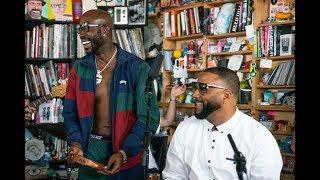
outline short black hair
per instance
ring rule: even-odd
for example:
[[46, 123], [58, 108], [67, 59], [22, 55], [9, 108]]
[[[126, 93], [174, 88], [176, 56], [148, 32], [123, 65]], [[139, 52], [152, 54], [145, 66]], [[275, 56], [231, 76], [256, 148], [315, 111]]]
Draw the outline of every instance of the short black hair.
[[211, 73], [218, 75], [221, 80], [225, 83], [228, 89], [232, 91], [236, 98], [238, 98], [238, 96], [240, 88], [240, 84], [239, 79], [237, 75], [233, 70], [223, 67], [215, 67], [211, 68], [208, 68], [202, 72], [206, 72]]

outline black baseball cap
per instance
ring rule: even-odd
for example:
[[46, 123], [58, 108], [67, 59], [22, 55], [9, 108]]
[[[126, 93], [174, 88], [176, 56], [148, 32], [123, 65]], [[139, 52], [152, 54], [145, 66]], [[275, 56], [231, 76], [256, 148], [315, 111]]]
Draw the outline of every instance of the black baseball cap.
[[[46, 2], [45, 0], [33, 0], [36, 1], [41, 1], [42, 2], [42, 6], [43, 6], [47, 3]], [[25, 2], [31, 1], [29, 0], [25, 0]]]

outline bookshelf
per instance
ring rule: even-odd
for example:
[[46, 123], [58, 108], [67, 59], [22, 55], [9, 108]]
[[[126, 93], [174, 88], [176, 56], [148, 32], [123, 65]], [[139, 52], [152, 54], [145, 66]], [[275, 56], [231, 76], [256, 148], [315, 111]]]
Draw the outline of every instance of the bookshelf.
[[[78, 56], [79, 51], [77, 41], [77, 35], [74, 23], [65, 21], [53, 21], [49, 20], [45, 21], [39, 20], [25, 20], [25, 93], [25, 99], [29, 99], [30, 103], [48, 96], [51, 92], [52, 88], [56, 86], [61, 79], [66, 80], [68, 78], [71, 66]], [[36, 106], [37, 112], [39, 111], [37, 120], [31, 121], [32, 122], [25, 120], [25, 128], [32, 133], [34, 137], [43, 140], [47, 152], [49, 151], [51, 155], [51, 160], [47, 162], [49, 168], [52, 163], [59, 165], [66, 165], [66, 152], [68, 151], [68, 147], [66, 141], [63, 119], [61, 119], [62, 106], [63, 98], [57, 98], [49, 99], [45, 98], [46, 103]], [[35, 162], [31, 162], [27, 160], [25, 164], [27, 168], [31, 164], [38, 164]], [[44, 116], [49, 123], [43, 123]], [[44, 108], [47, 108], [46, 114], [42, 113]], [[57, 112], [54, 116], [53, 109], [57, 109]], [[48, 140], [48, 134], [53, 137]]]
[[[286, 120], [290, 125], [290, 128], [295, 128], [291, 126], [294, 123], [295, 115], [295, 107], [286, 105], [275, 104], [269, 105], [260, 105], [259, 102], [263, 101], [263, 91], [269, 91], [275, 94], [285, 92], [290, 92], [295, 90], [295, 85], [289, 82], [289, 78], [295, 79], [290, 74], [284, 74], [283, 76], [288, 78], [285, 83], [272, 83], [266, 84], [262, 83], [262, 78], [265, 73], [271, 73], [278, 65], [280, 69], [281, 63], [286, 63], [287, 71], [295, 66], [295, 57], [294, 53], [287, 55], [282, 55], [274, 50], [273, 54], [267, 53], [264, 56], [266, 57], [257, 56], [257, 47], [261, 48], [261, 43], [255, 41], [253, 51], [252, 49], [243, 51], [229, 52], [209, 53], [208, 48], [204, 48], [204, 52], [198, 56], [203, 60], [204, 69], [188, 71], [189, 77], [198, 73], [207, 68], [208, 57], [212, 56], [217, 57], [226, 58], [233, 55], [243, 55], [245, 63], [251, 59], [251, 64], [256, 64], [256, 74], [251, 77], [251, 101], [245, 104], [236, 104], [240, 110], [249, 110], [253, 118], [259, 121], [259, 117], [260, 113], [269, 112], [274, 116], [274, 121], [278, 122], [278, 120]], [[172, 36], [166, 32], [166, 18], [171, 17], [171, 14], [175, 15], [192, 8], [196, 7], [200, 8], [201, 7], [205, 8], [218, 7], [229, 2], [234, 3], [238, 3], [242, 0], [220, 0], [222, 1], [206, 2], [194, 2], [189, 4], [179, 5], [172, 5], [169, 7], [163, 7], [161, 12], [164, 32], [164, 39], [163, 46], [164, 52], [166, 51], [171, 52], [180, 48], [185, 42], [196, 41], [202, 41], [206, 43], [210, 41], [217, 41], [229, 38], [245, 39], [246, 35], [245, 29], [236, 31], [238, 32], [232, 32], [220, 34], [211, 34], [204, 31], [188, 34], [179, 34], [179, 30], [176, 31], [178, 35]], [[295, 20], [288, 20], [269, 22], [270, 0], [263, 1], [257, 0], [253, 0], [253, 6], [254, 12], [252, 22], [256, 35], [259, 28], [278, 27], [282, 28], [283, 26], [292, 27], [295, 25]], [[165, 109], [169, 100], [169, 95], [172, 85], [173, 78], [172, 76], [173, 72], [164, 66], [162, 73], [162, 98], [159, 107]], [[181, 104], [177, 104], [177, 113], [182, 112], [189, 115], [193, 113], [194, 106]], [[292, 137], [293, 132], [281, 130], [274, 130], [270, 132], [275, 136], [288, 137]], [[272, 68], [261, 68], [260, 65], [262, 59], [267, 59], [272, 60]], [[285, 168], [282, 174], [281, 172], [281, 179], [294, 179], [294, 174], [290, 173]], [[242, 68], [236, 72], [240, 72], [248, 75], [250, 72], [248, 68]], [[285, 157], [295, 158], [294, 154], [282, 152], [282, 156]], [[172, 136], [175, 129], [175, 125], [169, 128]], [[275, 43], [279, 43], [279, 37], [275, 37]], [[288, 33], [280, 30], [276, 32]], [[292, 68], [291, 71], [295, 72]], [[169, 144], [171, 138], [169, 138]]]
[[[209, 25], [204, 26], [203, 21], [209, 14], [206, 16], [204, 11], [208, 11], [215, 8], [216, 10], [227, 3], [233, 3], [240, 4], [241, 0], [220, 0], [222, 1], [206, 2], [195, 2], [178, 6], [172, 5], [169, 7], [162, 7], [161, 15], [163, 26], [163, 34], [164, 38], [163, 45], [164, 52], [168, 51], [168, 52], [176, 50], [183, 50], [182, 46], [193, 41], [200, 44], [198, 47], [202, 46], [202, 52], [198, 53], [196, 61], [199, 61], [198, 68], [188, 68], [187, 70], [189, 78], [193, 78], [208, 67], [208, 59], [211, 57], [219, 57], [227, 59], [234, 55], [242, 55], [244, 63], [252, 60], [252, 49], [240, 49], [233, 52], [229, 52], [225, 49], [221, 51], [213, 52], [209, 51], [209, 42], [214, 41], [222, 41], [233, 38], [238, 41], [243, 41], [246, 37], [246, 33], [244, 27], [236, 26], [235, 32], [229, 30], [225, 33], [222, 32], [218, 34], [207, 31]], [[162, 98], [159, 107], [165, 110], [168, 105], [170, 92], [173, 82], [173, 71], [164, 67], [162, 71]], [[192, 11], [194, 15], [195, 26], [197, 26], [197, 17], [199, 17], [200, 29], [196, 29], [195, 32], [183, 33], [183, 27], [182, 20], [183, 16], [190, 16], [185, 14], [190, 12]], [[177, 114], [181, 113], [184, 114], [193, 115], [195, 106], [194, 104], [177, 103]], [[178, 19], [175, 23], [175, 27], [178, 34], [174, 35], [166, 32], [170, 29], [171, 31], [172, 25], [168, 26], [168, 16], [173, 16]], [[253, 103], [250, 102], [237, 105], [240, 110], [253, 110]], [[240, 69], [235, 71], [248, 75], [250, 72], [248, 68], [240, 67]], [[172, 136], [175, 129], [175, 126], [169, 128]], [[203, 15], [197, 14], [198, 11], [204, 14]], [[180, 25], [178, 16], [180, 16], [180, 20], [181, 24]], [[190, 89], [191, 88], [187, 88], [187, 94]], [[189, 17], [188, 22], [192, 21]], [[171, 138], [169, 136], [169, 144]], [[236, 8], [241, 5], [237, 5]]]
[[[259, 102], [264, 101], [265, 92], [272, 92], [273, 97], [277, 99], [277, 93], [283, 95], [282, 92], [290, 92], [295, 91], [295, 87], [294, 80], [290, 82], [286, 79], [294, 78], [290, 73], [292, 70], [294, 76], [295, 58], [294, 51], [285, 55], [279, 53], [279, 50], [281, 35], [294, 33], [295, 19], [285, 20], [277, 20], [270, 22], [274, 14], [270, 13], [270, 9], [276, 8], [270, 4], [270, 0], [264, 1], [254, 0], [255, 10], [262, 10], [255, 14], [253, 24], [258, 38], [254, 46], [255, 48], [253, 54], [254, 54], [253, 58], [257, 64], [257, 72], [255, 80], [253, 84], [253, 89], [255, 89], [252, 101], [254, 117], [257, 121], [260, 121], [260, 115], [269, 114], [268, 120], [276, 124], [280, 122], [279, 129], [269, 129], [274, 136], [278, 143], [284, 163], [280, 179], [283, 180], [291, 180], [295, 179], [293, 168], [295, 161], [295, 155], [291, 152], [286, 152], [289, 148], [283, 149], [284, 142], [288, 142], [288, 139], [292, 138], [294, 130], [295, 118], [295, 105], [282, 105], [283, 101], [278, 104], [266, 105], [260, 105]], [[277, 80], [275, 81], [264, 83], [262, 78], [269, 72], [276, 71], [277, 66], [280, 70], [281, 65], [283, 72], [279, 73], [279, 77], [282, 73], [282, 78], [273, 78]], [[261, 68], [260, 65], [263, 59], [268, 59], [272, 61], [272, 68]], [[262, 44], [262, 33], [266, 33], [267, 39], [263, 38], [266, 44]], [[267, 50], [263, 56], [261, 52], [260, 54], [261, 49]], [[273, 38], [273, 42], [269, 39]], [[281, 64], [289, 64], [287, 66]], [[280, 124], [285, 122], [288, 124]]]

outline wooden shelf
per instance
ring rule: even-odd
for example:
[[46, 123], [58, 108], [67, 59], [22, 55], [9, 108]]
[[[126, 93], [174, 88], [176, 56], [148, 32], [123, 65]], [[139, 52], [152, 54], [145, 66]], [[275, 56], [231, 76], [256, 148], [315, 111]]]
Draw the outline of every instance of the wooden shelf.
[[270, 132], [274, 135], [282, 135], [289, 136], [293, 136], [293, 132], [282, 132], [272, 131]]
[[243, 55], [252, 54], [252, 51], [238, 51], [234, 52], [224, 52], [216, 53], [208, 54], [209, 57], [210, 55], [213, 56], [226, 56], [237, 55], [241, 55], [241, 54]]
[[275, 61], [280, 60], [291, 60], [295, 59], [295, 56], [293, 55], [289, 55], [287, 56], [275, 56], [265, 57], [255, 59], [258, 60], [258, 61], [265, 58], [268, 59]]
[[282, 180], [294, 180], [295, 179], [295, 175], [294, 174], [290, 174], [281, 172], [281, 177], [280, 175], [281, 179]]
[[25, 20], [25, 24], [43, 24], [41, 23], [50, 24], [76, 24], [72, 21], [63, 21], [47, 20], [43, 20], [33, 19], [31, 20]]
[[273, 22], [269, 22], [263, 23], [260, 25], [258, 26], [260, 27], [274, 25], [295, 25], [295, 21], [293, 20], [289, 20], [287, 21], [283, 21]]
[[280, 105], [267, 105], [265, 106], [259, 105], [255, 108], [258, 110], [262, 110], [265, 111], [270, 110], [281, 111], [294, 112], [295, 110], [295, 108], [293, 107], [284, 106]]
[[76, 59], [74, 58], [25, 58], [25, 62], [28, 63], [42, 63], [52, 60], [54, 62], [70, 62]]
[[189, 3], [182, 5], [171, 5], [167, 7], [162, 7], [161, 13], [173, 11], [179, 11], [195, 7], [200, 7], [204, 5], [204, 3], [202, 2], [192, 2], [194, 3]]
[[285, 153], [281, 152], [281, 155], [286, 156], [295, 157], [295, 154], [289, 153]]
[[210, 6], [220, 6], [226, 3], [234, 3], [241, 2], [241, 0], [217, 0], [213, 2], [209, 2], [203, 4], [205, 5]]
[[237, 32], [229, 33], [214, 35], [206, 35], [205, 37], [209, 39], [219, 39], [231, 37], [236, 37], [245, 36], [246, 34], [246, 32], [244, 31], [240, 31], [242, 32]]
[[148, 14], [148, 18], [154, 18], [158, 16], [158, 14], [156, 13], [151, 13], [153, 14]]
[[294, 89], [295, 87], [296, 86], [283, 85], [285, 86], [280, 86], [266, 85], [257, 85], [256, 88], [261, 89]]
[[167, 7], [163, 7], [162, 10], [162, 12], [166, 12], [174, 10], [176, 11], [180, 11], [185, 9], [194, 8], [192, 7], [209, 6], [220, 6], [226, 3], [236, 3], [242, 1], [240, 0], [216, 0], [218, 1], [210, 2], [197, 2], [189, 3], [182, 5], [172, 5]]
[[63, 122], [58, 122], [60, 123], [50, 123], [32, 124], [26, 124], [25, 127], [29, 128], [33, 128], [40, 129], [47, 132], [52, 135], [60, 139], [65, 140], [66, 138], [65, 126]]
[[198, 34], [189, 35], [181, 36], [177, 36], [164, 38], [167, 40], [173, 41], [184, 40], [192, 39], [201, 38], [203, 37], [203, 34], [202, 33]]
[[53, 126], [51, 125], [58, 126], [64, 126], [64, 123], [63, 122], [60, 122], [56, 123], [47, 123], [33, 124], [25, 124], [25, 127], [34, 127], [35, 128], [47, 126]]
[[[191, 103], [176, 103], [176, 107], [179, 108], [195, 108], [195, 104]], [[169, 103], [161, 103], [160, 102], [159, 107], [168, 107], [169, 105]]]
[[248, 104], [237, 104], [238, 109], [251, 109], [251, 106]]

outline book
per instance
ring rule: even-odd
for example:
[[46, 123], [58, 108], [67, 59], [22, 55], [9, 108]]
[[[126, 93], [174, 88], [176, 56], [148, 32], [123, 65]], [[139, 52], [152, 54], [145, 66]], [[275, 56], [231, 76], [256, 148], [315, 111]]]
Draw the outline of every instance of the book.
[[47, 0], [48, 8], [48, 18], [49, 20], [62, 21], [71, 21], [73, 20], [72, 11], [72, 0]]

